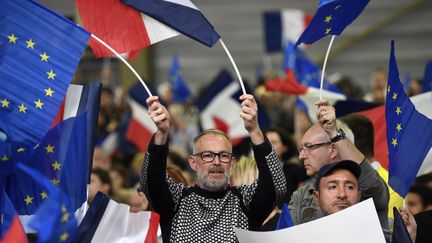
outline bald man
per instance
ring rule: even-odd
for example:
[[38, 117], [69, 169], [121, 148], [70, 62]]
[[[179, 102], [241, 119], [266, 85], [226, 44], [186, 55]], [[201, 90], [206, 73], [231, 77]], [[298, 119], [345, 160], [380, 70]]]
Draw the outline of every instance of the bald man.
[[[317, 119], [319, 123], [312, 126], [308, 129], [301, 140], [299, 147], [299, 157], [304, 163], [307, 175], [314, 177], [323, 166], [335, 162], [343, 160], [351, 160], [358, 164], [361, 168], [361, 174], [359, 180], [359, 184], [361, 192], [361, 200], [365, 200], [372, 197], [374, 201], [381, 225], [384, 230], [388, 230], [388, 222], [387, 215], [389, 196], [388, 188], [385, 183], [371, 166], [363, 154], [347, 139], [343, 130], [336, 127], [336, 121], [335, 108], [330, 105], [327, 100], [317, 101]], [[289, 204], [290, 212], [295, 225], [310, 221], [324, 216], [325, 214], [314, 201], [313, 197], [315, 177], [312, 182], [295, 191]]]

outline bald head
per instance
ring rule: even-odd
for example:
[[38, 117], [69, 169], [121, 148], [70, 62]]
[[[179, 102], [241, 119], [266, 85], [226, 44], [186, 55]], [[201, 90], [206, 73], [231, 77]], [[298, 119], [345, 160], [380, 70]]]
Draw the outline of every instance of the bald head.
[[337, 152], [328, 135], [325, 131], [319, 124], [315, 124], [308, 129], [301, 140], [301, 144], [299, 146], [299, 159], [304, 161], [304, 165], [306, 170], [307, 175], [314, 176], [319, 170], [323, 166], [332, 162], [340, 160]]

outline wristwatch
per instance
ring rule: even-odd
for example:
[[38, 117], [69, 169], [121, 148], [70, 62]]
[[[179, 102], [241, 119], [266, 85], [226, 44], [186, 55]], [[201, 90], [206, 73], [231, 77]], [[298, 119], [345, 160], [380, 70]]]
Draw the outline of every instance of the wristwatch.
[[346, 138], [345, 132], [340, 128], [337, 131], [337, 133], [334, 137], [329, 140], [333, 143], [334, 143], [339, 141], [345, 138]]

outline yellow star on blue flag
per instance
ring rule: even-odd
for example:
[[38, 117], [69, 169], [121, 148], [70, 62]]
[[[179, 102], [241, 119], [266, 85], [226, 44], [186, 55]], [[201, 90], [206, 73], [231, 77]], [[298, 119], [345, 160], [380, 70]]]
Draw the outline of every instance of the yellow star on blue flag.
[[44, 7], [35, 1], [25, 0], [0, 0], [0, 26], [0, 66], [0, 125], [0, 129], [10, 141], [30, 144], [38, 142], [52, 126], [81, 57], [90, 34], [76, 24]]
[[340, 35], [346, 27], [354, 21], [361, 13], [369, 2], [369, 0], [320, 0], [317, 11], [314, 16], [311, 22], [304, 31], [298, 40], [296, 46], [302, 43], [311, 44], [320, 39], [328, 35]]
[[417, 111], [412, 102], [406, 94], [400, 81], [398, 69], [395, 56], [394, 43], [392, 40], [389, 64], [388, 91], [386, 98], [386, 122], [387, 142], [389, 154], [389, 184], [395, 192], [404, 198], [409, 190], [417, 174], [424, 159], [432, 146], [432, 120]]

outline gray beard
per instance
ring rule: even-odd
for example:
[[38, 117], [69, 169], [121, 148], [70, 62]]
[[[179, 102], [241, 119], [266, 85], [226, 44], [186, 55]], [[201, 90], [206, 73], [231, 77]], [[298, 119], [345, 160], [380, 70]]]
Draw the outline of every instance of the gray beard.
[[199, 167], [197, 174], [198, 178], [197, 179], [198, 185], [203, 189], [214, 192], [221, 191], [225, 190], [228, 186], [229, 176], [230, 178], [230, 174], [229, 170], [228, 172], [224, 174], [224, 178], [222, 180], [214, 181], [210, 181], [208, 178], [208, 174], [204, 173]]

